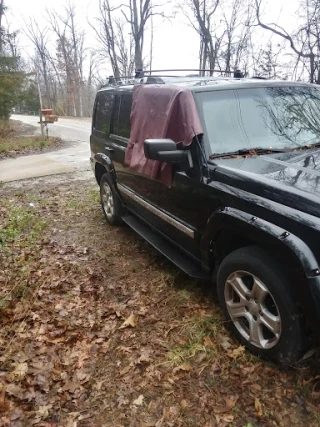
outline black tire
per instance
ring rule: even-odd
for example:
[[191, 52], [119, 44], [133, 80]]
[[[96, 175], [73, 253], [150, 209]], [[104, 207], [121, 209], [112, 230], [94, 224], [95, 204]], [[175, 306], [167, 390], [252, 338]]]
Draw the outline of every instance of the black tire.
[[227, 320], [226, 326], [239, 341], [254, 353], [268, 360], [285, 365], [289, 365], [299, 361], [305, 349], [306, 338], [301, 315], [294, 298], [289, 276], [285, 273], [279, 264], [265, 251], [258, 247], [254, 246], [235, 250], [223, 260], [218, 270], [217, 285], [218, 300]]
[[120, 225], [122, 222], [121, 217], [123, 213], [123, 208], [119, 199], [119, 198], [115, 192], [114, 186], [109, 178], [107, 172], [101, 177], [100, 184], [100, 198], [102, 210], [105, 217], [107, 221], [110, 225]]

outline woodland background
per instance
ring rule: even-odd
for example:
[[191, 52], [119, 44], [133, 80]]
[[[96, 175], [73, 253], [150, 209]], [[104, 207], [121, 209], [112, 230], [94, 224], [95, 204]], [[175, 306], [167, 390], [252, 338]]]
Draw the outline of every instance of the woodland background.
[[[53, 108], [56, 114], [78, 117], [90, 116], [96, 90], [107, 81], [109, 74], [118, 77], [133, 75], [136, 69], [152, 69], [155, 36], [161, 37], [161, 22], [168, 21], [173, 25], [179, 20], [194, 30], [194, 36], [199, 41], [198, 68], [203, 69], [216, 69], [224, 76], [239, 68], [248, 77], [256, 76], [274, 79], [299, 80], [320, 84], [320, 27], [319, 0], [302, 0], [297, 4], [294, 31], [269, 22], [264, 12], [268, 0], [177, 0], [168, 15], [167, 1], [145, 0], [125, 0], [121, 3], [110, 0], [99, 0], [98, 15], [85, 21], [79, 18], [78, 6], [70, 0], [62, 7], [46, 9], [42, 21], [32, 17], [26, 18], [22, 29], [12, 30], [9, 1], [0, 0], [0, 117], [7, 119], [12, 111], [33, 112], [39, 109], [39, 89], [43, 108]], [[20, 43], [22, 36], [27, 38], [33, 53], [26, 55]], [[94, 43], [88, 40], [88, 28], [95, 35]], [[179, 34], [182, 45], [184, 42], [183, 34]], [[159, 25], [155, 31], [155, 20]]]

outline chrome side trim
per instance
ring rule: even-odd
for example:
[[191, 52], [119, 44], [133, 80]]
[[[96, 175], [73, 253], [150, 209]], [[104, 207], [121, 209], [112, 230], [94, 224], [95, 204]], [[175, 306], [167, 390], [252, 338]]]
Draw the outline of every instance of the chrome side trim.
[[133, 192], [121, 184], [117, 184], [119, 191], [132, 199], [151, 212], [179, 230], [185, 234], [189, 237], [194, 238], [194, 230], [186, 226], [160, 210], [144, 200]]

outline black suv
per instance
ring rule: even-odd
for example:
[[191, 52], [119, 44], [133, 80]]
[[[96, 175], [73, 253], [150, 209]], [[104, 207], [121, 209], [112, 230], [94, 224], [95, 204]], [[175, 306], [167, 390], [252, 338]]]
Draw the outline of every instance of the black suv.
[[184, 271], [195, 278], [210, 279], [216, 286], [219, 302], [227, 320], [226, 325], [238, 340], [259, 356], [284, 364], [290, 364], [300, 359], [310, 345], [316, 342], [319, 328], [320, 306], [320, 148], [320, 87], [309, 84], [240, 78], [182, 77], [176, 78], [146, 78], [138, 81], [138, 87], [150, 85], [154, 88], [154, 101], [160, 98], [167, 85], [181, 91], [189, 90], [203, 129], [201, 134], [195, 132], [188, 146], [154, 135], [152, 139], [146, 133], [144, 145], [144, 156], [172, 166], [172, 180], [170, 185], [129, 167], [125, 160], [130, 137], [136, 84], [111, 84], [101, 89], [97, 94], [94, 108], [91, 139], [91, 164], [100, 189], [102, 208], [108, 222], [113, 225], [125, 222], [145, 239]]

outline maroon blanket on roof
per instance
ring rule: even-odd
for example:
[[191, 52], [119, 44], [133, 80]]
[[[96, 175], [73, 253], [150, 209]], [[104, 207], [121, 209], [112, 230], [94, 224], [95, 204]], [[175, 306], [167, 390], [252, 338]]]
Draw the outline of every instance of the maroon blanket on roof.
[[131, 113], [131, 130], [129, 143], [125, 155], [125, 163], [135, 170], [154, 179], [158, 179], [168, 186], [171, 186], [172, 178], [172, 165], [154, 160], [147, 159], [144, 155], [144, 140], [148, 139], [165, 138], [169, 138], [178, 143], [180, 142], [187, 147], [195, 136], [194, 132], [198, 135], [203, 133], [195, 102], [190, 89], [172, 85], [139, 85], [134, 88], [133, 95], [133, 101]]

